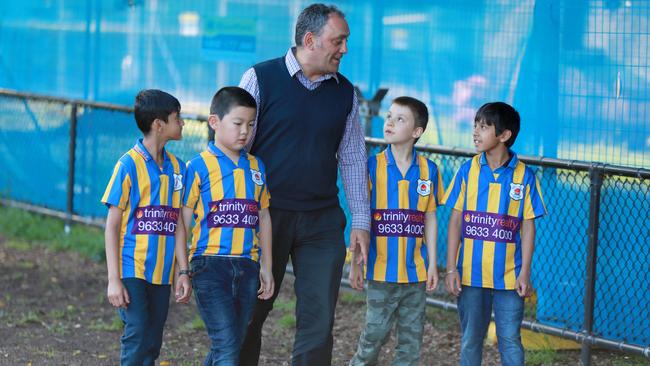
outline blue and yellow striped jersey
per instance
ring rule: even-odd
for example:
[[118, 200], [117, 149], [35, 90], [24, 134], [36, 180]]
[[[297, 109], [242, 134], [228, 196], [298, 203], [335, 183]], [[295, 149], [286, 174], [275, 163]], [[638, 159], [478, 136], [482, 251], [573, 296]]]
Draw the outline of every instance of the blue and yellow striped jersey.
[[371, 214], [371, 230], [366, 279], [375, 281], [399, 283], [413, 283], [427, 280], [428, 257], [426, 245], [423, 245], [424, 235], [425, 213], [435, 211], [443, 194], [442, 181], [436, 164], [413, 151], [413, 162], [404, 177], [399, 169], [389, 146], [386, 150], [368, 159]]
[[183, 177], [186, 165], [172, 154], [163, 150], [164, 162], [161, 169], [139, 139], [135, 146], [122, 156], [117, 163], [101, 201], [108, 206], [115, 206], [123, 210], [122, 221], [119, 237], [119, 265], [121, 278], [139, 278], [153, 284], [170, 284], [173, 277], [175, 237], [174, 236], [180, 211], [183, 192]]
[[463, 285], [504, 290], [515, 290], [515, 283], [522, 264], [522, 257], [520, 231], [522, 221], [539, 217], [546, 213], [540, 188], [533, 171], [518, 159], [516, 154], [511, 151], [511, 159], [507, 164], [492, 171], [488, 164], [484, 153], [475, 156], [460, 167], [447, 190], [443, 201], [449, 207], [462, 212], [461, 245], [457, 260], [457, 265]]
[[237, 165], [210, 141], [208, 149], [188, 162], [185, 187], [184, 205], [193, 209], [195, 218], [189, 255], [191, 259], [202, 255], [239, 256], [249, 258], [257, 261], [260, 254], [258, 243], [259, 218], [258, 214], [259, 210], [268, 208], [270, 196], [267, 189], [265, 168], [262, 161], [242, 150]]

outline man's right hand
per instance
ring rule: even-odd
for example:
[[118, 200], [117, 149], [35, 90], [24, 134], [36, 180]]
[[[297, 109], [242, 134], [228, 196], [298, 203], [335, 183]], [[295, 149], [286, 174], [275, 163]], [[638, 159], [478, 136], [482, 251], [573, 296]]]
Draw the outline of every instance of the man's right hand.
[[130, 302], [129, 296], [128, 292], [119, 278], [114, 280], [109, 280], [107, 291], [107, 296], [110, 303], [115, 307], [122, 308], [126, 308]]
[[458, 297], [462, 291], [461, 287], [461, 283], [459, 273], [456, 271], [449, 273], [448, 271], [445, 278], [445, 283], [446, 289], [448, 292], [454, 296]]

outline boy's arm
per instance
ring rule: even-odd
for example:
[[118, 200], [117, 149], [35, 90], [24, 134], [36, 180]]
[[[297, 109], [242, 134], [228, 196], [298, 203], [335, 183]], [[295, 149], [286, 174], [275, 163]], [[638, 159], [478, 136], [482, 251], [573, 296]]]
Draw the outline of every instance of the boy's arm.
[[105, 247], [108, 276], [107, 296], [109, 301], [113, 306], [118, 307], [126, 308], [130, 301], [128, 293], [121, 280], [119, 266], [119, 238], [123, 212], [118, 206], [110, 205], [106, 221], [105, 236]]
[[534, 241], [536, 232], [534, 219], [524, 219], [522, 223], [521, 234], [522, 256], [522, 264], [520, 273], [516, 281], [516, 289], [519, 296], [524, 297], [530, 296], [532, 292], [532, 286], [530, 281], [531, 271], [532, 257], [534, 249]]
[[181, 209], [181, 223], [183, 227], [183, 229], [186, 234], [186, 240], [188, 236], [187, 233], [191, 232], [190, 231], [190, 223], [192, 219], [193, 215], [193, 208], [188, 207], [184, 205]]
[[187, 253], [187, 231], [184, 223], [182, 211], [178, 218], [175, 234], [175, 252], [176, 262], [179, 270], [176, 275], [175, 288], [175, 294], [176, 302], [181, 303], [185, 303], [189, 302], [191, 293], [191, 285], [190, 281], [188, 260]]
[[448, 227], [447, 254], [447, 270], [445, 278], [445, 283], [447, 291], [453, 295], [456, 296], [460, 295], [461, 289], [461, 283], [459, 274], [456, 268], [456, 263], [460, 241], [460, 233], [462, 212], [453, 208], [450, 218]]
[[350, 265], [348, 277], [351, 287], [356, 290], [362, 291], [364, 287], [363, 263], [360, 263], [360, 261], [356, 260], [354, 251], [350, 251]]
[[260, 288], [258, 291], [258, 298], [265, 300], [271, 298], [274, 292], [274, 280], [272, 272], [272, 226], [270, 214], [268, 208], [264, 208], [259, 211], [259, 229], [260, 227], [259, 238], [262, 254], [260, 260]]
[[439, 279], [437, 268], [437, 236], [438, 226], [437, 222], [436, 211], [425, 212], [425, 225], [424, 229], [425, 241], [427, 248], [429, 267], [427, 273], [427, 281], [426, 290], [430, 292], [434, 291], [437, 287]]

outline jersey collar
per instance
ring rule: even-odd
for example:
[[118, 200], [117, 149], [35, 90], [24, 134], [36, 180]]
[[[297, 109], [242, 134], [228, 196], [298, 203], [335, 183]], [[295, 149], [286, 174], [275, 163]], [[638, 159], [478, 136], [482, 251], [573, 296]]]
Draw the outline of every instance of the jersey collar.
[[[154, 160], [153, 158], [143, 144], [143, 139], [141, 138], [137, 140], [137, 141], [133, 148], [145, 161], [146, 162], [151, 161], [149, 160]], [[162, 152], [164, 161], [167, 162], [169, 159], [164, 148], [163, 148]]]
[[[210, 141], [208, 145], [208, 151], [212, 154], [218, 157], [226, 157], [225, 153], [218, 148], [214, 143], [213, 141]], [[244, 157], [247, 153], [244, 149], [240, 149], [240, 157]]]
[[[496, 169], [508, 168], [510, 168], [514, 169], [518, 163], [518, 159], [517, 154], [513, 151], [509, 149], [509, 153], [511, 157], [508, 162], [502, 166]], [[483, 165], [488, 165], [485, 152], [482, 152], [480, 156], [480, 164]]]
[[[388, 165], [395, 165], [395, 160], [391, 149], [389, 144], [384, 151], [384, 152], [386, 159]], [[414, 166], [412, 165], [418, 166], [419, 164], [417, 157], [416, 149], [412, 147], [412, 161], [411, 166]]]

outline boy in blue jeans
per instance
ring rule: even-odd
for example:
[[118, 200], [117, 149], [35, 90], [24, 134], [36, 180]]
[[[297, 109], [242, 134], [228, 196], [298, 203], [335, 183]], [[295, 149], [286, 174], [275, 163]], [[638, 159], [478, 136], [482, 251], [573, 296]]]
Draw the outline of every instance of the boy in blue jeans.
[[101, 201], [109, 207], [105, 232], [106, 259], [108, 272], [107, 296], [112, 305], [119, 308], [119, 312], [124, 325], [124, 332], [121, 338], [121, 365], [154, 365], [161, 348], [164, 324], [167, 318], [171, 282], [174, 277], [174, 257], [180, 270], [176, 272], [176, 302], [188, 302], [191, 292], [184, 231], [182, 227], [180, 211], [185, 170], [185, 163], [163, 148], [169, 140], [181, 140], [183, 121], [180, 116], [180, 104], [176, 98], [160, 90], [143, 90], [136, 97], [134, 111], [136, 122], [144, 137], [136, 142], [135, 146], [119, 159]]
[[208, 123], [215, 132], [214, 142], [210, 142], [207, 149], [188, 162], [183, 214], [185, 229], [189, 233], [189, 223], [194, 215], [194, 224], [190, 249], [192, 280], [197, 306], [211, 341], [211, 347], [202, 365], [238, 365], [239, 353], [257, 298], [268, 299], [273, 295], [274, 285], [271, 269], [271, 221], [269, 213], [269, 195], [267, 190], [265, 168], [260, 160], [243, 149], [252, 136], [252, 129], [256, 116], [256, 102], [248, 92], [238, 87], [223, 87], [212, 98]]
[[[416, 153], [414, 145], [426, 128], [428, 117], [427, 107], [419, 100], [408, 97], [398, 97], [392, 102], [384, 124], [384, 138], [389, 145], [384, 151], [368, 159], [371, 217], [371, 234], [366, 272], [367, 286], [367, 310], [365, 327], [360, 337], [356, 353], [350, 362], [351, 366], [376, 364], [381, 346], [387, 339], [393, 324], [397, 323], [397, 343], [393, 365], [418, 365], [423, 331], [426, 295], [424, 291], [432, 291], [437, 287], [438, 277], [436, 262], [437, 230], [436, 209], [443, 192], [442, 181], [435, 163]], [[363, 272], [354, 257], [351, 262], [350, 281], [353, 288], [363, 289]]]
[[520, 337], [520, 328], [524, 311], [524, 298], [530, 296], [532, 289], [530, 279], [535, 233], [535, 219], [546, 213], [539, 184], [533, 171], [518, 159], [516, 153], [509, 148], [514, 144], [520, 128], [520, 118], [518, 112], [505, 102], [486, 103], [477, 111], [474, 122], [473, 140], [479, 153], [460, 167], [447, 190], [444, 199], [445, 204], [453, 209], [448, 228], [447, 272], [445, 282], [448, 291], [458, 298], [458, 308], [462, 333], [460, 365], [480, 365], [484, 340], [493, 310], [495, 315], [496, 330], [502, 365], [524, 365], [524, 351]]

